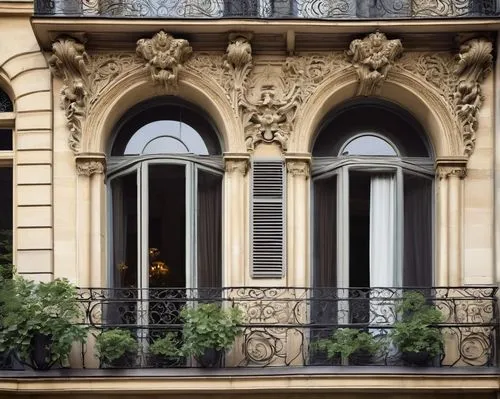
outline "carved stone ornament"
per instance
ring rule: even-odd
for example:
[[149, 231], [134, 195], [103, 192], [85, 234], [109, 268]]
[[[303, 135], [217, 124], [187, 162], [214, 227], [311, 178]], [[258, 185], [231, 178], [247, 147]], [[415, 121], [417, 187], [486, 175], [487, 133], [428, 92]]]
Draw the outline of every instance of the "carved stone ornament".
[[49, 65], [52, 72], [55, 76], [61, 78], [64, 84], [61, 90], [61, 107], [65, 112], [68, 127], [70, 131], [69, 146], [74, 153], [79, 152], [83, 124], [87, 114], [87, 108], [89, 92], [89, 59], [85, 50], [85, 46], [74, 39], [69, 37], [60, 37], [52, 45], [53, 54], [49, 60]]
[[229, 174], [235, 173], [235, 172], [240, 174], [244, 176], [246, 175], [249, 169], [249, 160], [245, 158], [240, 158], [242, 159], [226, 159], [225, 162], [225, 171]]
[[481, 93], [481, 84], [491, 70], [492, 66], [492, 43], [485, 39], [479, 38], [469, 40], [461, 45], [454, 74], [456, 78], [456, 83], [455, 90], [453, 94], [453, 101], [460, 129], [461, 129], [464, 143], [464, 155], [470, 156], [474, 150], [475, 144], [475, 137], [478, 126], [478, 122], [477, 115], [483, 101], [483, 97]]
[[470, 157], [475, 148], [475, 138], [478, 125], [477, 115], [482, 103], [481, 85], [492, 67], [492, 43], [485, 38], [475, 38], [464, 43], [460, 48], [459, 54], [455, 57], [447, 53], [407, 53], [393, 67], [415, 75], [434, 86], [449, 110], [450, 114], [456, 122], [457, 131], [461, 134], [463, 145], [463, 155]]
[[308, 179], [310, 175], [310, 168], [309, 161], [307, 160], [287, 160], [286, 165], [288, 173], [295, 177], [298, 176], [304, 177]]
[[253, 36], [249, 33], [233, 33], [229, 35], [229, 42], [223, 59], [224, 61], [224, 68], [228, 74], [228, 78], [224, 84], [226, 90], [230, 95], [230, 99], [234, 109], [237, 109], [240, 103], [240, 99], [245, 89], [244, 83], [253, 66], [252, 61], [252, 49], [250, 41]]
[[164, 31], [160, 31], [150, 39], [138, 39], [136, 51], [146, 62], [146, 68], [150, 71], [153, 82], [158, 83], [166, 87], [174, 88], [177, 86], [179, 70], [181, 69], [184, 62], [188, 59], [192, 52], [192, 48], [189, 45], [188, 41], [183, 39], [176, 39], [172, 36]]
[[461, 179], [465, 178], [467, 174], [467, 170], [466, 166], [462, 165], [460, 166], [438, 166], [436, 169], [436, 176], [440, 179], [447, 179], [451, 177], [456, 177], [460, 179]]
[[384, 33], [376, 32], [370, 34], [363, 39], [357, 39], [352, 41], [346, 54], [350, 59], [357, 72], [359, 79], [359, 84], [357, 94], [366, 96], [378, 94], [385, 80], [390, 69], [396, 60], [401, 56], [403, 49], [400, 39], [388, 40]]
[[89, 177], [95, 174], [101, 174], [105, 173], [106, 165], [106, 160], [104, 156], [76, 156], [76, 166], [77, 174], [81, 176], [87, 176]]

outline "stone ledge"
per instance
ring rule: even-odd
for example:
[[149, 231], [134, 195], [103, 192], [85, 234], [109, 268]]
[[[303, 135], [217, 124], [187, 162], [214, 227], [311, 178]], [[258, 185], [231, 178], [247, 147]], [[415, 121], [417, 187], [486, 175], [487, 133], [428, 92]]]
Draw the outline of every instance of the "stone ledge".
[[496, 368], [488, 369], [484, 368], [455, 369], [376, 367], [311, 367], [302, 369], [294, 368], [190, 369], [99, 370], [53, 370], [46, 372], [23, 371], [0, 372], [0, 392], [31, 393], [56, 393], [60, 392], [85, 393], [135, 393], [164, 394], [215, 393], [232, 392], [245, 393], [332, 392], [440, 392], [444, 393], [457, 392], [497, 392], [500, 388], [500, 370]]

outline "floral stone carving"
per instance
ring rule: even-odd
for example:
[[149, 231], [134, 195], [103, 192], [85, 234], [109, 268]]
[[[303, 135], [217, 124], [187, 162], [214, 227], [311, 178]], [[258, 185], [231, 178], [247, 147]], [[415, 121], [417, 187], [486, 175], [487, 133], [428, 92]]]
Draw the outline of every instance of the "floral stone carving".
[[224, 68], [229, 76], [224, 85], [226, 90], [229, 94], [230, 99], [233, 107], [236, 109], [240, 103], [242, 92], [245, 88], [244, 83], [253, 66], [252, 61], [252, 49], [250, 41], [252, 37], [252, 35], [248, 33], [233, 33], [229, 35], [229, 41], [224, 58]]
[[56, 40], [52, 45], [53, 54], [49, 60], [49, 65], [53, 74], [63, 80], [64, 85], [61, 91], [61, 107], [65, 112], [68, 127], [70, 131], [69, 146], [74, 153], [79, 152], [83, 124], [87, 111], [87, 103], [89, 92], [89, 59], [84, 45], [69, 37], [63, 37]]
[[478, 126], [478, 120], [477, 115], [483, 101], [483, 97], [481, 93], [481, 84], [491, 70], [492, 66], [492, 43], [485, 39], [480, 38], [470, 40], [461, 45], [454, 74], [455, 74], [457, 81], [453, 95], [453, 102], [454, 104], [459, 126], [462, 132], [464, 144], [464, 155], [470, 156], [474, 150], [475, 142], [475, 137]]
[[155, 83], [159, 83], [166, 87], [176, 87], [177, 85], [179, 71], [182, 67], [182, 64], [188, 59], [192, 52], [192, 48], [189, 45], [188, 41], [183, 39], [176, 39], [164, 31], [160, 31], [150, 39], [138, 39], [136, 51], [146, 62], [146, 68], [150, 71], [152, 78]]
[[362, 40], [358, 39], [352, 41], [346, 54], [351, 60], [352, 64], [356, 70], [359, 78], [358, 95], [362, 95], [366, 96], [378, 94], [385, 80], [390, 69], [396, 60], [401, 56], [403, 49], [400, 39], [388, 40], [384, 33], [376, 32], [369, 35]]

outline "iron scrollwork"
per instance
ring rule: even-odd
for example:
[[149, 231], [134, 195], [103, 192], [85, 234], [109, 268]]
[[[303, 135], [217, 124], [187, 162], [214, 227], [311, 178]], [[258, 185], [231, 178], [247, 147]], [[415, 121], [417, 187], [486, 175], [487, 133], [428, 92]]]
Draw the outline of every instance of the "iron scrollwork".
[[[80, 300], [86, 317], [81, 322], [89, 325], [94, 332], [112, 328], [126, 328], [133, 332], [143, 344], [136, 360], [129, 367], [157, 367], [155, 361], [147, 352], [147, 345], [167, 332], [172, 332], [182, 339], [182, 323], [180, 312], [184, 306], [192, 306], [200, 302], [215, 302], [225, 306], [236, 306], [243, 310], [245, 317], [242, 336], [235, 347], [236, 351], [240, 351], [238, 360], [227, 366], [238, 367], [311, 366], [332, 363], [313, 351], [311, 344], [315, 339], [323, 338], [339, 328], [352, 328], [370, 332], [377, 339], [385, 339], [398, 317], [396, 306], [408, 290], [404, 288], [316, 288], [236, 287], [220, 289], [154, 288], [147, 290], [131, 289], [94, 289], [80, 290]], [[443, 314], [443, 320], [438, 327], [445, 338], [445, 351], [436, 366], [447, 367], [462, 367], [466, 366], [483, 367], [496, 365], [495, 348], [498, 332], [498, 319], [495, 287], [440, 288], [417, 289]], [[405, 365], [400, 355], [395, 349], [371, 358], [370, 364], [379, 366]], [[178, 359], [167, 367], [184, 367], [193, 366], [187, 359]]]
[[487, 17], [499, 14], [495, 0], [374, 0], [370, 1], [340, 0], [325, 1], [321, 0], [35, 0], [35, 15], [41, 15], [131, 18], [220, 18], [224, 17], [235, 18], [277, 18], [332, 19], [383, 19], [400, 18]]

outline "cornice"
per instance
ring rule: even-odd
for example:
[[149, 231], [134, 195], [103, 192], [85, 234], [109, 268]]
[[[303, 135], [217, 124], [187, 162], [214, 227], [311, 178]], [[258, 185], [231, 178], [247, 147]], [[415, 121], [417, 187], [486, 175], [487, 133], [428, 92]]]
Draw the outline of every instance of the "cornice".
[[[53, 40], [63, 33], [76, 37], [74, 33], [87, 32], [89, 39], [88, 48], [116, 49], [122, 47], [130, 48], [138, 39], [153, 35], [162, 29], [175, 35], [188, 36], [194, 51], [207, 51], [210, 44], [215, 42], [217, 47], [210, 47], [215, 51], [223, 51], [224, 41], [214, 37], [208, 41], [203, 39], [210, 35], [219, 35], [227, 38], [227, 33], [237, 30], [254, 32], [253, 42], [258, 44], [259, 48], [264, 45], [273, 45], [274, 50], [286, 54], [287, 48], [286, 37], [293, 33], [295, 37], [295, 51], [316, 51], [322, 46], [328, 46], [329, 50], [344, 49], [352, 39], [379, 30], [391, 36], [396, 36], [401, 39], [407, 51], [413, 51], [424, 45], [428, 49], [442, 51], [453, 47], [453, 35], [459, 32], [494, 32], [500, 30], [500, 18], [432, 20], [416, 20], [352, 21], [268, 20], [264, 21], [254, 20], [163, 20], [133, 19], [123, 20], [117, 19], [67, 18], [33, 17], [32, 23], [35, 34], [44, 49], [49, 50]], [[316, 35], [321, 35], [321, 40], [310, 39]], [[307, 47], [300, 48], [300, 43], [306, 43]], [[332, 47], [332, 43], [338, 43], [338, 47]], [[418, 37], [423, 35], [427, 37], [423, 40]]]

